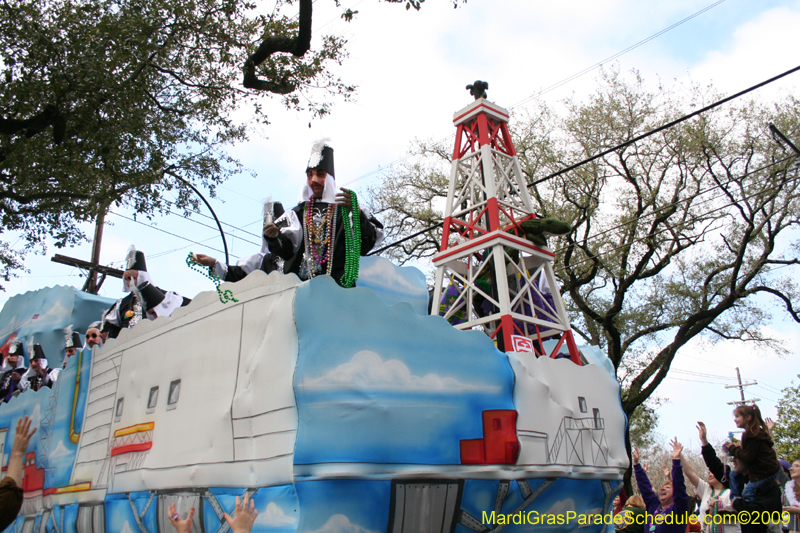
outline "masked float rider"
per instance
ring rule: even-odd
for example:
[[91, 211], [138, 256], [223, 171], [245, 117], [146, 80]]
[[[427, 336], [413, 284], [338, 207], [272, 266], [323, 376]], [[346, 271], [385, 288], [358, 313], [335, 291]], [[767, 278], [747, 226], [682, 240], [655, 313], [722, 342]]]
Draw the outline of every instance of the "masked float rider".
[[54, 369], [50, 368], [43, 349], [40, 344], [33, 344], [32, 356], [31, 358], [30, 367], [23, 377], [20, 383], [23, 390], [32, 389], [30, 390], [37, 391], [44, 387], [52, 387], [56, 380], [61, 370], [60, 368]]
[[81, 350], [81, 346], [80, 333], [72, 331], [72, 326], [68, 326], [64, 331], [65, 335], [65, 356], [62, 364], [62, 368], [66, 368], [68, 360], [79, 350]]
[[15, 392], [22, 390], [20, 383], [23, 375], [28, 371], [24, 364], [24, 353], [21, 342], [15, 342], [9, 345], [8, 353], [3, 362], [0, 372], [0, 403], [9, 401]]
[[[115, 303], [105, 315], [100, 331], [107, 330], [109, 338], [116, 338], [122, 329], [131, 328], [144, 317], [154, 320], [158, 316], [170, 316], [175, 309], [187, 305], [192, 300], [182, 297], [174, 292], [160, 289], [154, 285], [147, 269], [144, 253], [131, 246], [126, 257], [126, 269], [123, 275], [123, 292], [131, 293]], [[142, 294], [146, 287], [151, 296], [149, 304], [143, 299]], [[163, 297], [158, 297], [159, 292]]]
[[[94, 346], [102, 347], [107, 338], [108, 333], [102, 334], [101, 331], [101, 327], [103, 327], [104, 321], [97, 321], [93, 322], [89, 325], [85, 334], [85, 340], [84, 349], [90, 349]], [[110, 310], [103, 311], [103, 320], [105, 316]]]
[[[294, 272], [304, 281], [323, 274], [331, 275], [338, 284], [342, 285], [341, 279], [345, 272], [346, 253], [344, 227], [342, 220], [342, 207], [352, 208], [351, 192], [343, 187], [337, 194], [334, 167], [334, 150], [322, 140], [314, 145], [306, 170], [307, 182], [302, 188], [298, 205], [271, 224], [265, 226], [264, 235], [270, 251], [285, 260], [284, 273]], [[357, 244], [359, 255], [366, 255], [382, 238], [382, 224], [364, 209], [359, 209], [361, 232], [361, 242]]]

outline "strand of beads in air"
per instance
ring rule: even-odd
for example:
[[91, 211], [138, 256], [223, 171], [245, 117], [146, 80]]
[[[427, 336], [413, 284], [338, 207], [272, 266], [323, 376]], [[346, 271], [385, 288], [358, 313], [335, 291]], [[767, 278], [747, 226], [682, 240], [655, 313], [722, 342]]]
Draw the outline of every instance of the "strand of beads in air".
[[224, 290], [224, 291], [220, 289], [220, 284], [222, 280], [215, 274], [212, 267], [206, 267], [194, 260], [194, 255], [191, 251], [187, 256], [186, 261], [187, 266], [191, 269], [201, 273], [213, 281], [221, 303], [225, 304], [230, 301], [236, 302], [240, 301], [234, 297], [232, 291], [228, 289]]

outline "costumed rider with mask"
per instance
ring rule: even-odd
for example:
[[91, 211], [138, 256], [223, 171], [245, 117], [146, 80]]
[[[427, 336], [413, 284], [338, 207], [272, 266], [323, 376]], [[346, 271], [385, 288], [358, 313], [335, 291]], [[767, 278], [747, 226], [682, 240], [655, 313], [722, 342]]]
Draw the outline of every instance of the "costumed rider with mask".
[[302, 189], [297, 206], [272, 223], [265, 225], [264, 234], [270, 251], [285, 260], [284, 273], [294, 272], [304, 281], [320, 275], [331, 275], [338, 284], [345, 286], [342, 280], [348, 252], [366, 255], [383, 237], [383, 225], [363, 208], [358, 210], [361, 235], [355, 251], [347, 251], [342, 212], [344, 207], [353, 208], [351, 192], [343, 187], [337, 194], [334, 167], [334, 150], [323, 140], [314, 145], [306, 170], [307, 182]]
[[23, 390], [21, 386], [22, 377], [28, 371], [24, 364], [24, 354], [22, 344], [18, 342], [13, 342], [9, 347], [8, 354], [5, 358], [0, 369], [0, 403], [9, 401], [15, 394], [15, 392]]
[[44, 387], [52, 387], [56, 380], [61, 370], [60, 368], [54, 369], [49, 367], [45, 354], [40, 344], [33, 344], [30, 353], [33, 354], [31, 358], [30, 367], [23, 377], [20, 383], [23, 390], [32, 389], [30, 390], [37, 391]]
[[[147, 270], [144, 253], [131, 246], [126, 257], [126, 269], [123, 274], [123, 292], [131, 293], [115, 303], [105, 315], [101, 331], [108, 330], [108, 338], [116, 338], [123, 328], [132, 328], [145, 316], [151, 320], [159, 316], [170, 316], [175, 309], [187, 305], [192, 300], [182, 297], [173, 291], [165, 291], [155, 286]], [[146, 299], [144, 293], [149, 295]]]
[[89, 325], [85, 334], [85, 340], [84, 349], [90, 349], [94, 346], [102, 347], [107, 337], [107, 333], [101, 333], [101, 328], [104, 322], [106, 313], [110, 311], [107, 310], [103, 312], [103, 321], [95, 321]]
[[[262, 244], [260, 252], [239, 260], [236, 265], [227, 265], [210, 256], [203, 254], [194, 254], [195, 261], [203, 266], [212, 267], [217, 277], [228, 282], [235, 282], [245, 278], [249, 274], [256, 270], [260, 270], [267, 274], [273, 271], [279, 270], [278, 258], [274, 253], [270, 253], [266, 238], [262, 235]], [[263, 216], [263, 228], [284, 214], [284, 208], [280, 202], [273, 202], [270, 197], [264, 201]]]
[[81, 350], [81, 344], [80, 335], [78, 332], [72, 331], [72, 327], [71, 325], [64, 329], [65, 337], [65, 356], [62, 364], [62, 368], [66, 368], [68, 360], [79, 350]]

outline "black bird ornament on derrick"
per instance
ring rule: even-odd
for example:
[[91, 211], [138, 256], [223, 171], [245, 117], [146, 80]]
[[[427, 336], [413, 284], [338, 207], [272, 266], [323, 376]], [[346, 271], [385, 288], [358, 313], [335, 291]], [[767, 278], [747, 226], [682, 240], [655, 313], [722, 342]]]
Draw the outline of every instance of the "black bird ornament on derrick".
[[487, 98], [487, 94], [486, 91], [489, 86], [488, 82], [477, 80], [473, 84], [467, 85], [466, 88], [474, 98], [476, 100], [482, 98]]

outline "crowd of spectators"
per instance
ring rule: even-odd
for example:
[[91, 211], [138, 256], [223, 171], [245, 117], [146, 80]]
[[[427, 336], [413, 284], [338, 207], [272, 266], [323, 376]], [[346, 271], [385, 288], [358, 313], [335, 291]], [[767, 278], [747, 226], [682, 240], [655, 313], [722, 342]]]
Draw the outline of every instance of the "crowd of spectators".
[[[676, 440], [672, 440], [672, 464], [665, 467], [667, 479], [656, 492], [651, 485], [646, 466], [640, 463], [640, 451], [635, 447], [631, 453], [637, 488], [641, 495], [632, 497], [623, 504], [622, 498], [614, 501], [615, 529], [620, 533], [687, 533], [695, 531], [705, 533], [800, 533], [798, 522], [800, 515], [800, 457], [792, 463], [777, 456], [772, 435], [773, 421], [763, 418], [757, 405], [744, 405], [737, 406], [733, 413], [734, 421], [741, 433], [741, 438], [735, 438], [733, 431], [720, 449], [723, 459], [708, 441], [706, 424], [697, 422], [698, 435], [701, 445], [700, 453], [708, 470], [707, 479], [702, 479], [683, 453], [683, 446]], [[694, 487], [694, 497], [688, 495], [685, 479]]]

